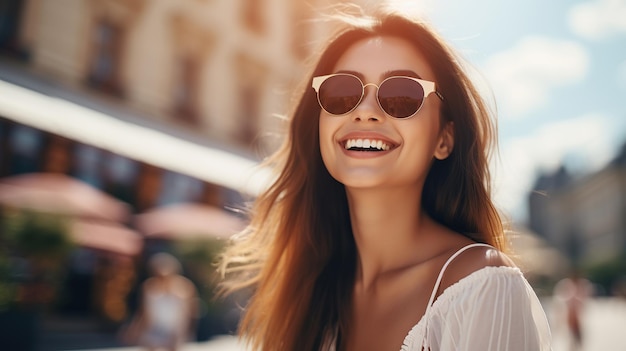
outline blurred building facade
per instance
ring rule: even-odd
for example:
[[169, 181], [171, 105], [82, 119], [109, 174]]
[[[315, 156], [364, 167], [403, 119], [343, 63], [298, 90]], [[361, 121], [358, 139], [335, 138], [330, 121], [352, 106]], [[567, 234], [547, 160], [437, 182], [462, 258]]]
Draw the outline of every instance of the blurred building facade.
[[[112, 117], [138, 121], [186, 140], [201, 140], [205, 144], [256, 160], [276, 147], [279, 141], [275, 136], [282, 126], [276, 115], [286, 113], [294, 84], [300, 79], [303, 63], [313, 50], [311, 44], [330, 29], [309, 21], [316, 9], [329, 5], [330, 1], [322, 0], [303, 3], [286, 0], [150, 0], [1, 0], [0, 6], [0, 51], [7, 76], [35, 77], [18, 83], [34, 90], [40, 85], [54, 84], [56, 89], [67, 89], [66, 97], [78, 92], [80, 99], [68, 98], [81, 105], [103, 104], [120, 108]], [[143, 209], [165, 203], [186, 200], [222, 205], [230, 189], [158, 166], [140, 162], [84, 142], [79, 143], [66, 136], [47, 132], [0, 116], [2, 139], [2, 174], [44, 171], [69, 173], [111, 192]]]
[[[329, 0], [296, 1], [283, 0], [0, 0], [0, 178], [27, 173], [46, 172], [66, 174], [83, 181], [129, 204], [133, 213], [141, 213], [156, 207], [178, 203], [199, 203], [217, 207], [243, 207], [241, 189], [200, 172], [187, 172], [179, 166], [188, 156], [185, 152], [197, 154], [193, 162], [219, 162], [209, 159], [203, 160], [197, 149], [219, 152], [256, 163], [281, 142], [275, 136], [283, 127], [278, 116], [288, 113], [290, 99], [308, 58], [315, 53], [314, 44], [332, 29], [325, 23], [310, 22], [317, 10], [336, 3]], [[103, 286], [122, 276], [116, 263], [129, 261], [118, 254], [96, 253], [82, 247], [73, 256], [68, 289], [73, 291], [69, 299], [78, 311], [94, 303], [104, 306], [112, 297]], [[189, 142], [179, 155], [166, 155], [163, 151], [176, 145], [142, 145], [146, 140], [121, 137], [127, 130], [85, 130], [98, 123], [86, 123], [90, 119], [144, 129], [144, 136], [154, 130], [163, 142], [173, 139]], [[7, 92], [20, 96], [34, 95], [38, 99], [7, 104]], [[145, 150], [153, 148], [158, 160], [133, 156], [139, 147]], [[85, 123], [65, 115], [66, 111], [84, 117]], [[117, 323], [128, 315], [107, 316]], [[33, 101], [46, 101], [44, 107]], [[230, 167], [225, 163], [213, 167]]]
[[549, 243], [568, 256], [572, 263], [579, 267], [589, 266], [608, 261], [623, 261], [626, 257], [626, 143], [618, 156], [604, 168], [592, 174], [577, 178], [569, 174], [565, 168], [561, 168], [554, 173], [541, 175], [535, 183], [534, 190], [529, 197], [529, 227], [547, 239]]
[[287, 90], [307, 51], [310, 30], [304, 23], [304, 8], [296, 2], [281, 0], [213, 1], [191, 0], [181, 1], [159, 0], [64, 0], [58, 1], [25, 0], [12, 2], [16, 18], [15, 31], [10, 48], [29, 60], [31, 68], [75, 87], [88, 86], [93, 90], [112, 96], [121, 97], [126, 104], [146, 112], [151, 118], [187, 127], [228, 144], [234, 143], [247, 147], [254, 141], [261, 127], [273, 125], [272, 114], [283, 110], [285, 97], [277, 93], [281, 86]]

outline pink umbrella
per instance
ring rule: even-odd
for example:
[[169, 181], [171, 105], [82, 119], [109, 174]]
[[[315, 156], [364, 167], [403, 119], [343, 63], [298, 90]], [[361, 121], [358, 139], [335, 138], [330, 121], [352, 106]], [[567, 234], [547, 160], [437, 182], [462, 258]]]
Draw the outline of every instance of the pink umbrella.
[[121, 225], [109, 222], [109, 223], [95, 221], [79, 220], [75, 220], [70, 223], [70, 233], [74, 241], [79, 245], [84, 247], [116, 253], [129, 256], [134, 256], [140, 253], [143, 247], [143, 238], [139, 233]]
[[184, 203], [156, 208], [135, 216], [135, 220], [136, 228], [148, 237], [154, 237], [170, 239], [209, 238], [226, 238], [237, 232], [242, 230], [246, 224], [244, 220], [219, 208], [207, 205], [191, 203]]
[[84, 218], [90, 218], [120, 222], [126, 221], [130, 211], [128, 205], [82, 181], [63, 174], [51, 173], [33, 173], [8, 177], [0, 179], [0, 204], [43, 212], [64, 214]]

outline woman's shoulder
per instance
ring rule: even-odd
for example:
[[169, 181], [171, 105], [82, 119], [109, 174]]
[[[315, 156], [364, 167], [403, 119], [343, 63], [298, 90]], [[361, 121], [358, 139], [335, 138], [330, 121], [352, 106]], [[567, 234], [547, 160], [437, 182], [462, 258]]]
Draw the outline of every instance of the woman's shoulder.
[[[487, 245], [474, 243], [462, 242], [451, 249], [450, 259], [446, 267], [442, 267], [442, 278], [439, 286], [437, 295], [439, 295], [447, 288], [471, 276], [480, 271], [486, 274], [496, 274], [509, 271], [508, 269], [485, 269], [489, 267], [496, 267], [517, 268], [513, 261], [505, 254], [494, 247]], [[471, 280], [476, 282], [476, 279]]]
[[[454, 274], [446, 279], [445, 285], [440, 285], [440, 291], [437, 298], [419, 322], [409, 333], [405, 340], [406, 350], [421, 350], [423, 341], [427, 338], [436, 350], [442, 345], [458, 345], [456, 349], [471, 350], [485, 349], [548, 350], [550, 341], [549, 327], [540, 302], [521, 272], [506, 255], [494, 248], [483, 246], [473, 246], [460, 253], [450, 264]], [[506, 335], [493, 341], [493, 335]], [[484, 340], [492, 344], [480, 345]], [[471, 339], [471, 344], [466, 343]]]

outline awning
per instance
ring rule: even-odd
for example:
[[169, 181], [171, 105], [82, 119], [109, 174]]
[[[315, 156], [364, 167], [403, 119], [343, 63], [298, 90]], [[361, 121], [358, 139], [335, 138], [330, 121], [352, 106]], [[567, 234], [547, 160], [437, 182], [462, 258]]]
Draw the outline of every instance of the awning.
[[187, 203], [178, 204], [154, 208], [143, 213], [136, 215], [134, 218], [135, 227], [148, 238], [183, 239], [200, 239], [204, 238], [225, 239], [245, 228], [246, 222], [242, 219], [219, 208], [203, 204]]
[[2, 178], [0, 178], [0, 204], [18, 208], [29, 209], [41, 212], [68, 215], [74, 217], [96, 219], [105, 221], [122, 222], [127, 221], [130, 214], [130, 209], [128, 205], [101, 191], [81, 181], [62, 174], [50, 173], [31, 173]]
[[110, 222], [105, 222], [81, 220], [76, 219], [71, 222], [70, 229], [70, 233], [75, 243], [81, 246], [129, 256], [134, 256], [139, 254], [143, 247], [143, 239], [140, 234], [122, 225]]
[[163, 132], [122, 120], [64, 99], [53, 97], [0, 80], [0, 116], [28, 126], [113, 152], [128, 158], [191, 176], [204, 181], [251, 195], [255, 195], [268, 184], [270, 173], [258, 167], [258, 162], [226, 151], [201, 145], [172, 136]]

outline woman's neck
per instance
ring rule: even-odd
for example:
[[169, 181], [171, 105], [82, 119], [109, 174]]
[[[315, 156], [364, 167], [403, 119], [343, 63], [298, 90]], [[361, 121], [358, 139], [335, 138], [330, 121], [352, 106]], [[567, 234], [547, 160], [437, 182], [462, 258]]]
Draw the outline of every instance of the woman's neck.
[[386, 189], [347, 189], [353, 233], [357, 247], [359, 260], [356, 279], [365, 290], [372, 287], [378, 278], [388, 273], [403, 269], [424, 257], [428, 252], [419, 248], [434, 227], [434, 223], [423, 211], [421, 207], [421, 191], [413, 189], [400, 188], [392, 189]]

